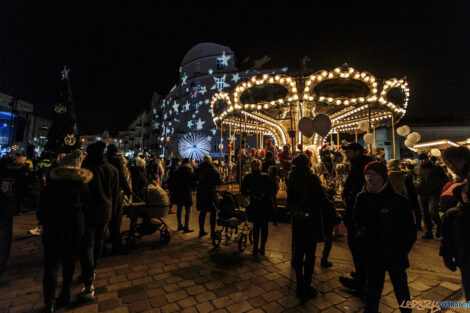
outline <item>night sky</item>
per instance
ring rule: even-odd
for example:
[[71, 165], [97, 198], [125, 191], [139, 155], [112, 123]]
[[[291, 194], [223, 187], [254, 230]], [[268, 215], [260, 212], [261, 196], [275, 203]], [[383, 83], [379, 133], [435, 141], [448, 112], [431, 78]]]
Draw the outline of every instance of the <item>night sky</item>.
[[205, 1], [177, 2], [178, 7], [171, 7], [156, 1], [138, 5], [139, 1], [128, 2], [129, 6], [118, 6], [116, 1], [106, 6], [84, 1], [64, 1], [53, 5], [47, 1], [0, 1], [0, 91], [34, 104], [37, 112], [44, 117], [51, 117], [59, 95], [59, 71], [66, 63], [71, 69], [71, 82], [81, 133], [126, 129], [130, 121], [149, 104], [153, 91], [164, 95], [177, 83], [180, 63], [188, 49], [201, 42], [213, 42], [229, 46], [240, 61], [249, 56], [260, 59], [265, 53], [273, 59], [267, 66], [297, 65], [305, 54], [312, 61], [307, 65], [315, 70], [334, 68], [346, 62], [361, 71], [369, 71], [378, 78], [407, 77], [410, 87], [410, 103], [406, 119], [410, 122], [447, 122], [462, 123], [470, 121], [470, 111], [467, 107], [470, 87], [470, 67], [468, 59], [470, 49], [470, 1], [439, 2], [435, 1], [389, 1], [387, 5], [378, 0], [372, 6], [364, 1], [331, 1], [327, 7], [312, 0], [307, 8], [305, 2], [284, 2], [284, 6], [270, 2], [262, 9], [254, 9], [251, 1], [245, 5], [241, 2], [215, 2], [206, 5]]

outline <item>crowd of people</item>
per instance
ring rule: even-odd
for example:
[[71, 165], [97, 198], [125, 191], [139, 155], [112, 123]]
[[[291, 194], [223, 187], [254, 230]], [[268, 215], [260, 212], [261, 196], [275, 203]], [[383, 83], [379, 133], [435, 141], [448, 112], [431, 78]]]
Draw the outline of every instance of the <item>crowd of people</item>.
[[[169, 213], [176, 213], [178, 231], [193, 232], [190, 222], [194, 191], [199, 218], [199, 237], [206, 237], [205, 220], [209, 214], [210, 235], [214, 234], [219, 206], [219, 187], [224, 184], [240, 183], [240, 193], [247, 198], [246, 210], [248, 218], [253, 224], [253, 256], [265, 255], [269, 222], [277, 223], [279, 213], [276, 195], [280, 189], [287, 189], [287, 208], [292, 226], [292, 266], [295, 271], [298, 297], [303, 301], [316, 296], [316, 289], [312, 286], [316, 247], [319, 242], [325, 242], [321, 262], [321, 267], [331, 267], [328, 256], [332, 246], [334, 226], [342, 221], [347, 230], [347, 242], [355, 265], [350, 277], [340, 276], [340, 284], [355, 291], [364, 300], [365, 312], [377, 312], [384, 283], [386, 271], [389, 275], [399, 304], [411, 300], [405, 271], [409, 266], [408, 256], [420, 230], [423, 239], [442, 238], [440, 252], [446, 267], [453, 271], [460, 269], [466, 299], [470, 300], [470, 223], [467, 179], [470, 174], [470, 150], [463, 147], [451, 147], [444, 151], [440, 160], [421, 153], [416, 164], [410, 160], [402, 161], [393, 159], [386, 162], [366, 153], [362, 145], [356, 143], [344, 144], [335, 152], [323, 146], [318, 159], [315, 154], [299, 145], [295, 152], [287, 145], [280, 152], [268, 141], [265, 150], [247, 149], [245, 143], [235, 152], [230, 147], [224, 162], [218, 162], [207, 155], [198, 166], [193, 160], [175, 158], [168, 160], [152, 156], [148, 160], [139, 155], [130, 161], [119, 153], [115, 145], [98, 142], [87, 147], [86, 156], [79, 150], [59, 155], [53, 160], [46, 157], [32, 161], [21, 155], [2, 157], [0, 165], [2, 172], [2, 202], [9, 189], [17, 202], [12, 213], [21, 213], [29, 207], [37, 210], [39, 226], [32, 234], [42, 233], [44, 252], [44, 299], [47, 311], [51, 311], [70, 302], [70, 287], [77, 257], [80, 261], [83, 289], [79, 297], [82, 301], [94, 300], [94, 278], [105, 244], [105, 232], [109, 229], [112, 255], [130, 253], [122, 244], [121, 229], [124, 201], [146, 201], [146, 188], [150, 185], [169, 191], [170, 197]], [[59, 262], [63, 268], [63, 284], [60, 296], [55, 298]], [[340, 195], [342, 200], [344, 211], [340, 216], [334, 207]]]

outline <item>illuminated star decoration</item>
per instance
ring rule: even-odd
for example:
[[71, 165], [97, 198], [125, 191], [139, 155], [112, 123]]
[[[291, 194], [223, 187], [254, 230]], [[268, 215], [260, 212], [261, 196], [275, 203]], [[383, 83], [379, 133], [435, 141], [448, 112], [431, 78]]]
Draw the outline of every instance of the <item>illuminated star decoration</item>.
[[164, 115], [164, 120], [166, 120], [168, 116], [166, 112]]
[[193, 113], [192, 118], [195, 118], [197, 116], [194, 114]]
[[211, 142], [210, 141], [212, 140], [212, 136], [207, 136], [207, 141]]
[[183, 112], [189, 111], [190, 104], [187, 100], [184, 107], [184, 111]]
[[221, 60], [223, 62], [221, 62], [223, 66], [227, 67], [228, 65], [228, 61], [231, 57], [232, 56], [228, 56], [224, 53], [226, 52], [224, 50], [222, 56], [218, 57], [217, 60]]
[[62, 80], [67, 79], [68, 81], [69, 77], [70, 69], [67, 69], [67, 68], [65, 65], [63, 69], [61, 72], [61, 74]]
[[179, 70], [180, 74], [182, 71], [182, 67], [180, 67]]
[[175, 99], [173, 106], [173, 109], [176, 114], [178, 112], [178, 108], [179, 106], [177, 102], [176, 101]]
[[230, 84], [229, 84], [225, 82], [226, 76], [226, 74], [225, 74], [220, 78], [214, 77], [215, 84], [211, 87], [211, 90], [215, 90], [216, 89], [219, 91], [221, 91], [223, 88], [230, 87]]
[[284, 67], [280, 70], [283, 72], [286, 72], [288, 69], [288, 67]]
[[190, 128], [194, 125], [193, 124], [191, 120], [187, 122], [187, 127]]
[[185, 85], [187, 80], [188, 76], [185, 72], [182, 77], [182, 83], [180, 84]]
[[195, 133], [188, 133], [180, 139], [178, 143], [178, 151], [180, 155], [184, 158], [188, 158], [197, 161], [202, 160], [205, 155], [209, 154], [210, 150], [210, 144], [208, 140], [199, 134]]
[[204, 102], [205, 104], [209, 104], [210, 102], [209, 98], [208, 100], [207, 98]]
[[234, 74], [232, 75], [232, 79], [231, 80], [236, 83], [240, 80], [239, 73]]
[[205, 123], [205, 121], [202, 121], [199, 117], [197, 124], [196, 122], [197, 128], [197, 130], [202, 130], [203, 126]]
[[207, 91], [207, 90], [206, 86], [201, 86], [199, 93], [202, 95], [204, 95]]
[[214, 128], [212, 129], [211, 130], [212, 134], [215, 135], [216, 133], [216, 129]]
[[213, 70], [211, 69], [208, 70], [209, 75], [212, 75], [213, 74]]

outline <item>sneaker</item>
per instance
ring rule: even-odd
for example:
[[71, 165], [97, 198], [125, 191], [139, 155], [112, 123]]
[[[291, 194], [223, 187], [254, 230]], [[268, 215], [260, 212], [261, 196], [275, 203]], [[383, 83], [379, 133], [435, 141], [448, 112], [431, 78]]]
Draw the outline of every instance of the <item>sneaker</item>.
[[179, 231], [184, 230], [184, 227], [181, 225], [179, 225], [177, 230]]
[[354, 272], [350, 272], [350, 274], [352, 278], [356, 278], [356, 272], [352, 271]]
[[322, 259], [321, 262], [320, 266], [324, 268], [328, 268], [333, 266], [333, 263], [330, 262], [326, 259]]
[[314, 298], [317, 294], [317, 290], [311, 286], [309, 285], [308, 285], [305, 291], [307, 299], [309, 299]]
[[36, 227], [36, 228], [29, 230], [28, 231], [29, 234], [36, 236], [40, 236], [42, 231], [41, 227]]
[[185, 228], [183, 232], [184, 233], [190, 233], [194, 232], [194, 230], [187, 228]]
[[200, 231], [199, 233], [199, 237], [202, 237], [207, 235], [208, 233], [204, 231]]
[[84, 287], [79, 295], [79, 301], [85, 302], [89, 302], [94, 301], [95, 297], [94, 287], [92, 285], [90, 288], [86, 288]]
[[339, 278], [339, 282], [345, 287], [349, 289], [353, 289], [356, 290], [357, 288], [357, 284], [355, 279], [350, 278], [342, 276], [340, 277]]
[[432, 231], [426, 231], [426, 232], [422, 237], [422, 239], [433, 239], [433, 236]]

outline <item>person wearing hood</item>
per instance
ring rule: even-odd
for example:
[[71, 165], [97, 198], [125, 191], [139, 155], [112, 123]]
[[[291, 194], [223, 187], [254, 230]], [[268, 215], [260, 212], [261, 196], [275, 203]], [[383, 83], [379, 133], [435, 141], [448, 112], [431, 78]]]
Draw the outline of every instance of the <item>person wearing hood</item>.
[[82, 301], [94, 301], [94, 274], [99, 263], [101, 257], [106, 227], [111, 219], [112, 215], [117, 209], [119, 193], [119, 171], [113, 166], [104, 160], [104, 150], [106, 145], [102, 140], [88, 146], [86, 150], [87, 154], [82, 166], [93, 173], [93, 179], [89, 182], [90, 194], [90, 200], [88, 208], [85, 212], [85, 219], [84, 235], [82, 239], [81, 263], [82, 275], [84, 286], [79, 298]]
[[[195, 187], [195, 181], [194, 172], [192, 167], [188, 158], [184, 158], [181, 165], [179, 166], [177, 171], [176, 171], [174, 180], [175, 186], [172, 195], [174, 198], [177, 205], [177, 213], [178, 231], [182, 230], [186, 233], [194, 232], [189, 227], [190, 217], [191, 213], [191, 209], [193, 202], [192, 197], [192, 193]], [[184, 206], [185, 212], [184, 227], [181, 222], [182, 212]]]
[[438, 239], [441, 235], [441, 223], [439, 215], [439, 200], [442, 188], [447, 183], [448, 178], [443, 169], [439, 166], [434, 164], [429, 160], [429, 156], [425, 152], [420, 154], [418, 158], [419, 162], [419, 166], [415, 167], [416, 177], [417, 175], [416, 186], [426, 231], [422, 238], [425, 239], [433, 239], [433, 226], [436, 225], [436, 236]]
[[[109, 226], [110, 235], [112, 243], [112, 253], [117, 255], [118, 254], [128, 254], [128, 251], [122, 247], [121, 233], [120, 230], [122, 222], [123, 207], [123, 203], [120, 195], [119, 194], [116, 210], [112, 212], [112, 217]], [[118, 150], [115, 144], [109, 144], [107, 147], [107, 153], [106, 158], [108, 162], [118, 170], [119, 177], [120, 193], [124, 193], [129, 199], [132, 192], [127, 180], [124, 168], [124, 165], [121, 159], [117, 154]]]
[[44, 300], [46, 307], [46, 312], [52, 312], [56, 306], [55, 299], [58, 266], [62, 264], [63, 274], [62, 292], [57, 301], [57, 307], [64, 306], [70, 302], [70, 288], [75, 268], [75, 258], [80, 243], [80, 239], [84, 231], [84, 212], [87, 208], [89, 197], [89, 190], [88, 183], [93, 179], [93, 173], [86, 169], [80, 168], [83, 160], [83, 154], [80, 150], [76, 150], [60, 159], [59, 166], [50, 172], [50, 181], [45, 190], [41, 193], [38, 212], [38, 219], [43, 227], [43, 234], [42, 239], [44, 250], [44, 277], [43, 284]]
[[303, 153], [299, 153], [292, 161], [293, 167], [287, 179], [287, 204], [292, 216], [292, 265], [295, 270], [297, 286], [296, 292], [298, 297], [301, 301], [305, 301], [316, 296], [317, 292], [311, 285], [313, 276], [315, 260], [315, 252], [317, 243], [323, 241], [323, 229], [324, 213], [328, 207], [334, 205], [328, 200], [328, 196], [322, 186], [319, 177], [314, 174], [310, 168], [310, 159]]
[[[363, 191], [357, 195], [353, 218], [355, 235], [363, 256], [366, 268], [365, 303], [364, 312], [378, 312], [379, 304], [384, 284], [385, 272], [389, 274], [398, 304], [411, 300], [407, 281], [406, 270], [409, 266], [408, 255], [416, 239], [417, 232], [412, 211], [409, 206], [407, 199], [396, 193], [387, 179], [387, 167], [383, 162], [374, 161], [367, 164], [364, 169], [366, 183]], [[403, 312], [411, 312], [411, 309], [399, 308]]]
[[218, 197], [218, 186], [222, 185], [222, 181], [220, 175], [213, 165], [212, 162], [212, 158], [208, 155], [203, 157], [203, 161], [195, 171], [195, 177], [197, 186], [196, 201], [196, 208], [200, 211], [199, 218], [199, 238], [208, 234], [204, 231], [205, 218], [207, 213], [210, 212], [210, 223], [211, 237], [213, 234], [215, 229], [216, 219], [216, 211], [218, 207], [219, 200]]
[[360, 249], [355, 237], [353, 218], [353, 210], [357, 194], [362, 190], [365, 183], [364, 172], [365, 165], [372, 161], [371, 157], [364, 154], [364, 148], [358, 143], [352, 143], [342, 148], [345, 152], [347, 158], [351, 165], [350, 171], [344, 184], [343, 193], [343, 198], [345, 205], [345, 213], [343, 217], [344, 224], [347, 229], [347, 237], [348, 245], [352, 255], [355, 269], [355, 272], [351, 273], [352, 278], [341, 276], [339, 279], [342, 285], [350, 289], [353, 289], [360, 293], [364, 291], [365, 275], [364, 263], [361, 258]]

